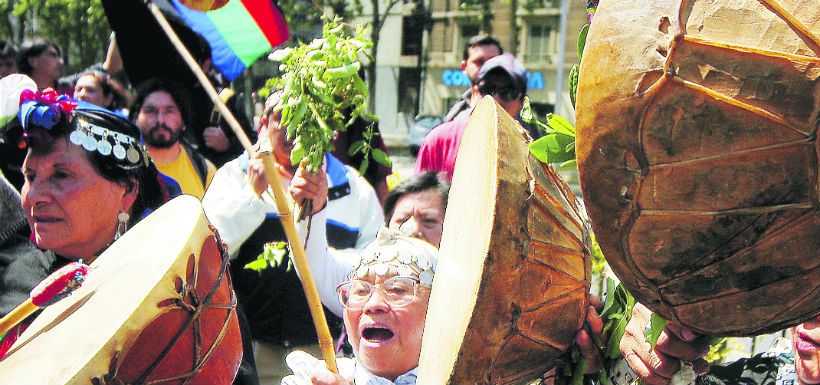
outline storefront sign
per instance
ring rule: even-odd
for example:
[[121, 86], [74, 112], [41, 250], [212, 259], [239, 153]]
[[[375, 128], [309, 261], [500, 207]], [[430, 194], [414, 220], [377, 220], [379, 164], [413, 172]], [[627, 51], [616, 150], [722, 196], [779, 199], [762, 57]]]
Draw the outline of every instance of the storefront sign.
[[[450, 87], [470, 87], [470, 79], [460, 70], [444, 70], [442, 73], [442, 80], [444, 85]], [[531, 72], [527, 71], [526, 73], [528, 80], [528, 89], [533, 90], [542, 90], [545, 88], [543, 76], [541, 72]]]

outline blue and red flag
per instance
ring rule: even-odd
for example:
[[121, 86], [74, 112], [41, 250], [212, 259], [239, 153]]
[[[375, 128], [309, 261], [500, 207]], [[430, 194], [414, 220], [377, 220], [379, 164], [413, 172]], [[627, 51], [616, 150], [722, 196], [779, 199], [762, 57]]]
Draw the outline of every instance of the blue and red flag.
[[207, 11], [201, 11], [190, 8], [176, 0], [170, 0], [185, 23], [207, 40], [211, 48], [212, 62], [229, 80], [233, 80], [261, 56], [270, 52], [273, 48], [289, 39], [289, 33], [287, 23], [278, 8], [269, 0], [229, 0], [219, 8]]

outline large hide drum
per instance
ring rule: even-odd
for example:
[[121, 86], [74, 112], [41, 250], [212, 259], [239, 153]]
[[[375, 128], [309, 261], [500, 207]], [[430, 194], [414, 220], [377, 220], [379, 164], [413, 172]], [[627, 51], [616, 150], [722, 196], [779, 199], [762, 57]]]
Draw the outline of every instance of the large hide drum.
[[475, 109], [461, 141], [447, 207], [439, 260], [426, 320], [421, 353], [418, 383], [428, 385], [459, 384], [516, 384], [539, 377], [554, 366], [555, 359], [570, 346], [585, 317], [588, 300], [590, 268], [586, 229], [570, 190], [553, 170], [530, 155], [528, 149], [529, 135], [490, 97], [486, 97]]
[[83, 286], [69, 297], [45, 309], [21, 337], [0, 365], [0, 383], [19, 385], [98, 384], [231, 384], [242, 357], [241, 340], [235, 308], [236, 301], [227, 272], [227, 255], [214, 231], [209, 225], [196, 198], [183, 196], [169, 202], [129, 231], [95, 260]]
[[638, 300], [661, 315], [703, 333], [718, 335], [750, 335], [777, 330], [800, 322], [820, 312], [820, 187], [818, 180], [818, 127], [820, 119], [820, 13], [817, 0], [603, 0], [590, 29], [580, 72], [577, 118], [579, 171], [584, 197], [598, 240], [612, 268]]

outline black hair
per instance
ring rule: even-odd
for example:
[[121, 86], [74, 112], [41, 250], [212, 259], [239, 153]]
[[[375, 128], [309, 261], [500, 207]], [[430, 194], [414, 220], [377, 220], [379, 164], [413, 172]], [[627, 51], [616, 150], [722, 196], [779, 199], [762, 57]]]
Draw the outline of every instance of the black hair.
[[[171, 197], [161, 183], [159, 174], [153, 163], [146, 161], [140, 161], [135, 164], [127, 161], [118, 161], [113, 155], [103, 155], [96, 151], [90, 151], [82, 150], [98, 173], [107, 180], [122, 186], [128, 191], [137, 190], [137, 196], [131, 208], [129, 226], [136, 224], [144, 214], [154, 210]], [[37, 126], [26, 126], [26, 142], [30, 152], [37, 154], [48, 154], [59, 139], [69, 141], [69, 134], [74, 131], [74, 126], [77, 122], [81, 118], [112, 131], [125, 134], [135, 139], [139, 138], [139, 131], [131, 122], [108, 111], [74, 109], [74, 119], [70, 122], [64, 115], [57, 124], [50, 129]]]
[[12, 43], [0, 39], [0, 58], [11, 58], [16, 60], [17, 51]]
[[55, 48], [59, 56], [63, 54], [59, 46], [55, 43], [49, 41], [35, 40], [23, 46], [17, 56], [17, 67], [21, 74], [22, 73], [31, 76], [34, 69], [28, 61], [29, 58], [39, 56], [50, 47]]
[[463, 52], [463, 60], [467, 60], [469, 56], [469, 49], [477, 46], [488, 45], [492, 45], [498, 48], [499, 54], [503, 54], [504, 52], [499, 41], [496, 39], [486, 34], [480, 34], [470, 38], [466, 43]]
[[445, 174], [437, 174], [433, 171], [425, 171], [404, 181], [390, 192], [387, 196], [383, 208], [386, 224], [389, 224], [398, 201], [402, 197], [408, 194], [420, 192], [433, 189], [439, 193], [442, 199], [443, 208], [446, 211], [450, 185], [447, 181]]
[[158, 78], [153, 78], [141, 83], [136, 89], [135, 97], [129, 111], [129, 119], [135, 121], [147, 97], [156, 92], [164, 92], [169, 94], [176, 104], [180, 112], [184, 126], [190, 129], [192, 118], [192, 107], [191, 102], [186, 92], [187, 88], [178, 83], [166, 79]]

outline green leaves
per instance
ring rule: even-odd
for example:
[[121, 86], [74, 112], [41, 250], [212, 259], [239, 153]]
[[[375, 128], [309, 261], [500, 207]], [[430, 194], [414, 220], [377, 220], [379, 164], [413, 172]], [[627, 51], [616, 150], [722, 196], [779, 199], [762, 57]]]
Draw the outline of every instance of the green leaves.
[[583, 54], [590, 25], [591, 24], [587, 23], [582, 28], [577, 39], [577, 44], [578, 58], [579, 62], [581, 61]]
[[601, 360], [602, 369], [598, 374], [598, 380], [603, 385], [611, 385], [608, 376], [610, 371], [615, 365], [620, 357], [620, 351], [619, 346], [627, 325], [631, 318], [633, 308], [635, 304], [635, 299], [621, 284], [617, 284], [610, 278], [606, 278], [606, 297], [604, 307], [600, 314], [605, 326], [603, 332], [608, 338], [607, 344], [604, 348], [604, 354]]
[[[574, 137], [557, 133], [551, 133], [533, 142], [529, 145], [529, 149], [532, 154], [543, 163], [561, 163], [575, 158], [574, 149]], [[570, 147], [568, 152], [568, 146]]]
[[286, 271], [290, 271], [293, 267], [291, 260], [287, 258], [288, 254], [287, 243], [283, 242], [278, 242], [274, 243], [267, 243], [264, 245], [263, 252], [258, 256], [256, 260], [246, 264], [243, 268], [260, 272], [264, 270], [269, 266], [274, 268], [287, 263]]
[[661, 333], [665, 327], [667, 323], [667, 321], [658, 315], [652, 312], [650, 319], [650, 323], [646, 326], [645, 331], [646, 341], [650, 343], [651, 349], [654, 349], [658, 339]]
[[387, 166], [391, 166], [392, 162], [388, 155], [382, 150], [380, 149], [373, 149], [372, 155], [375, 160], [380, 163]]
[[574, 108], [576, 106], [577, 96], [577, 92], [579, 77], [579, 65], [575, 64], [570, 70], [569, 75], [569, 88], [570, 98]]
[[529, 103], [529, 99], [525, 98], [521, 114], [522, 120], [530, 124], [534, 125], [546, 135], [530, 143], [529, 148], [530, 152], [540, 161], [544, 163], [559, 163], [559, 169], [576, 169], [575, 138], [575, 128], [569, 121], [557, 114], [548, 114], [546, 123], [540, 122], [532, 111]]
[[[340, 18], [323, 17], [324, 24], [322, 37], [296, 46], [275, 51], [270, 58], [280, 62], [281, 77], [268, 80], [265, 90], [260, 90], [260, 95], [274, 91], [281, 91], [282, 95], [276, 107], [282, 110], [281, 125], [287, 128], [288, 138], [295, 144], [290, 156], [291, 164], [295, 165], [308, 158], [308, 170], [315, 171], [320, 167], [325, 153], [333, 150], [332, 140], [335, 132], [345, 131], [358, 117], [364, 117], [369, 90], [357, 72], [361, 69], [360, 57], [366, 57], [373, 44], [364, 35], [369, 31], [364, 27], [356, 26], [353, 37], [346, 32], [350, 29]], [[349, 150], [353, 153], [364, 153], [366, 160], [372, 151], [370, 145], [357, 145]], [[390, 161], [384, 153], [372, 156], [377, 162]], [[370, 138], [374, 137], [371, 124], [364, 136]]]

